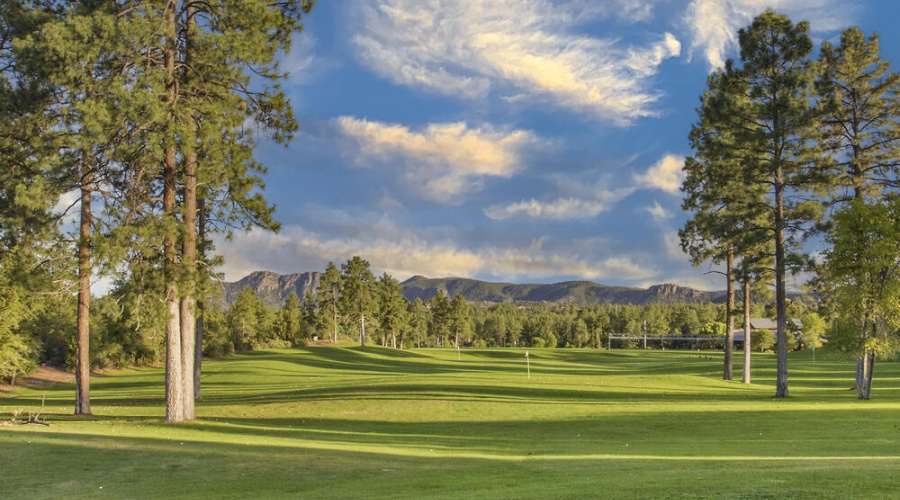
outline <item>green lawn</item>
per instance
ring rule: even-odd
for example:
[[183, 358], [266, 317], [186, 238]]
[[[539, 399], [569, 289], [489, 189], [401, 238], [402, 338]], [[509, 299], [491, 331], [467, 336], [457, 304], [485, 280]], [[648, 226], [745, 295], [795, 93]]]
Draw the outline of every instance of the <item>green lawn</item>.
[[[204, 398], [197, 406], [198, 420], [184, 425], [164, 424], [164, 375], [160, 367], [127, 370], [92, 378], [92, 418], [74, 418], [72, 386], [47, 389], [44, 414], [52, 426], [0, 427], [0, 499], [117, 498], [117, 499], [370, 498], [538, 498], [773, 498], [899, 498], [900, 481], [900, 363], [878, 363], [872, 401], [859, 401], [850, 387], [855, 364], [845, 361], [813, 361], [809, 353], [796, 353], [790, 361], [791, 398], [774, 400], [774, 356], [755, 355], [755, 385], [721, 381], [721, 355], [713, 353], [558, 350], [531, 350], [531, 379], [527, 378], [524, 350], [438, 350], [398, 351], [380, 348], [323, 347], [256, 352], [204, 364]], [[14, 410], [37, 411], [44, 390], [21, 389], [0, 396], [0, 420], [9, 420]]]

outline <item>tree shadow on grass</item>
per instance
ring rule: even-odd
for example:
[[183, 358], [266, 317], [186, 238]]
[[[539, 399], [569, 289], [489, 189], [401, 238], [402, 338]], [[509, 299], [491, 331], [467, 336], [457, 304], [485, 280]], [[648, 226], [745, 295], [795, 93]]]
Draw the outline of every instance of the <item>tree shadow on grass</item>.
[[[711, 423], [730, 414], [699, 415], [697, 432], [679, 434], [648, 451], [651, 439], [632, 440], [628, 449], [621, 440], [635, 438], [663, 420], [630, 422], [626, 419], [529, 421], [525, 420], [491, 424], [477, 421], [417, 424], [332, 419], [318, 421], [306, 429], [294, 430], [290, 420], [267, 422], [279, 426], [265, 428], [252, 421], [160, 427], [166, 431], [155, 437], [130, 437], [62, 432], [0, 434], [0, 447], [16, 459], [5, 464], [5, 478], [0, 484], [0, 497], [41, 499], [62, 497], [155, 499], [252, 498], [597, 498], [848, 498], [863, 490], [872, 498], [891, 498], [900, 484], [900, 476], [889, 473], [896, 461], [827, 462], [807, 459], [721, 462], [717, 458], [742, 449], [745, 456], [772, 456], [781, 448], [759, 440], [728, 442], [727, 427], [718, 432]], [[786, 443], [809, 454], [825, 456], [827, 451], [810, 431]], [[799, 497], [799, 486], [785, 488], [784, 484], [812, 483]], [[653, 437], [678, 429], [665, 427]], [[720, 480], [707, 480], [712, 470]], [[458, 434], [459, 429], [471, 431], [470, 435]], [[698, 442], [694, 449], [683, 443]], [[849, 453], [859, 452], [858, 443]]]

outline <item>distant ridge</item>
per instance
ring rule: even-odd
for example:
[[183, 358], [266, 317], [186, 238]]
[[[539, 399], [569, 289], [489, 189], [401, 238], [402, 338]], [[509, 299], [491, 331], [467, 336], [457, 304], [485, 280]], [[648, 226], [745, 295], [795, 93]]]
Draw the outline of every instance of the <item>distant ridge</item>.
[[[540, 303], [588, 305], [605, 303], [616, 304], [687, 303], [724, 302], [725, 291], [702, 291], [673, 284], [654, 285], [646, 289], [608, 286], [588, 281], [572, 281], [550, 284], [519, 284], [490, 282], [464, 278], [428, 278], [415, 275], [402, 283], [404, 295], [411, 301], [417, 298], [428, 300], [440, 289], [451, 297], [462, 294], [469, 303]], [[261, 300], [271, 307], [280, 307], [292, 291], [302, 299], [307, 292], [315, 296], [322, 272], [312, 272], [284, 275], [266, 271], [257, 271], [236, 282], [223, 282], [220, 305], [232, 305], [244, 288], [253, 288]]]
[[263, 302], [272, 307], [280, 308], [293, 291], [302, 301], [306, 294], [310, 292], [314, 297], [322, 275], [322, 272], [309, 272], [286, 275], [282, 275], [267, 271], [256, 271], [236, 282], [221, 282], [221, 294], [219, 305], [229, 306], [235, 302], [242, 291], [247, 288], [252, 288]]
[[461, 294], [470, 302], [505, 303], [549, 303], [586, 305], [606, 303], [617, 304], [683, 303], [722, 302], [725, 298], [725, 291], [701, 291], [672, 284], [653, 285], [648, 289], [608, 286], [588, 281], [570, 281], [551, 284], [520, 284], [498, 283], [462, 278], [427, 278], [420, 276], [415, 276], [402, 283], [404, 294], [410, 300], [417, 298], [425, 300], [433, 296], [439, 288], [450, 296]]

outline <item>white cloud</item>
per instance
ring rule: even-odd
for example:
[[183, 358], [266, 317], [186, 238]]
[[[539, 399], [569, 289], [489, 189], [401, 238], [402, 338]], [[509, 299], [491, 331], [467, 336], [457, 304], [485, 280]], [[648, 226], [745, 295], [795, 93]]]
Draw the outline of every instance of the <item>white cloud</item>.
[[653, 218], [664, 220], [672, 217], [672, 213], [661, 205], [657, 200], [654, 200], [654, 205], [645, 207], [645, 209]]
[[591, 218], [611, 208], [611, 203], [599, 201], [583, 200], [572, 198], [562, 198], [547, 202], [542, 202], [532, 198], [504, 206], [500, 205], [491, 206], [485, 210], [485, 215], [492, 219], [501, 220], [519, 217], [564, 220], [582, 218]]
[[683, 251], [679, 234], [675, 231], [671, 231], [663, 233], [663, 242], [666, 253], [670, 258], [682, 260], [688, 258], [688, 255]]
[[749, 25], [753, 18], [768, 8], [787, 14], [794, 22], [810, 20], [811, 30], [821, 33], [836, 30], [851, 23], [855, 7], [850, 3], [839, 0], [692, 0], [688, 7], [685, 19], [692, 34], [691, 49], [701, 51], [712, 69], [723, 66], [730, 54], [736, 50], [738, 39], [738, 30]]
[[674, 194], [678, 193], [685, 178], [683, 167], [685, 158], [681, 156], [670, 154], [666, 154], [644, 174], [636, 175], [635, 179], [640, 186], [662, 190]]
[[422, 189], [424, 194], [440, 202], [461, 202], [460, 196], [468, 191], [479, 190], [485, 177], [498, 177], [509, 178], [522, 167], [522, 150], [527, 147], [542, 143], [532, 132], [520, 130], [496, 130], [491, 127], [470, 128], [464, 123], [431, 124], [419, 131], [414, 131], [404, 126], [360, 119], [345, 116], [337, 119], [337, 127], [342, 134], [356, 141], [359, 147], [359, 162], [365, 164], [374, 158], [402, 163], [408, 181]]
[[620, 0], [591, 8], [588, 2], [555, 4], [545, 0], [434, 0], [430, 2], [415, 0], [360, 0], [362, 15], [358, 34], [352, 40], [359, 50], [358, 59], [379, 75], [396, 83], [469, 99], [484, 97], [493, 91], [513, 95], [512, 100], [544, 103], [625, 125], [639, 118], [655, 115], [653, 107], [660, 95], [649, 88], [651, 78], [665, 59], [681, 55], [681, 44], [672, 34], [666, 33], [644, 46], [628, 46], [613, 38], [596, 38], [574, 31], [578, 23], [615, 15], [631, 20], [647, 19], [651, 13], [650, 4], [633, 0]]
[[548, 277], [569, 276], [590, 280], [612, 279], [617, 281], [650, 279], [657, 273], [654, 268], [625, 257], [615, 256], [585, 258], [545, 248], [544, 241], [539, 238], [526, 247], [487, 247], [475, 249], [462, 248], [450, 239], [427, 240], [415, 232], [394, 227], [387, 229], [383, 235], [366, 237], [327, 237], [294, 226], [285, 228], [280, 234], [255, 231], [237, 234], [232, 241], [218, 241], [217, 246], [225, 259], [224, 273], [227, 280], [236, 280], [255, 270], [266, 269], [284, 273], [324, 269], [328, 261], [342, 262], [357, 254], [369, 261], [375, 272], [387, 272], [401, 280], [418, 274], [436, 277], [456, 276], [463, 277], [488, 277], [492, 279], [515, 280], [539, 279]]
[[295, 35], [293, 40], [291, 51], [286, 54], [283, 54], [279, 62], [279, 66], [281, 70], [288, 73], [288, 79], [291, 83], [298, 84], [302, 84], [310, 82], [317, 73], [316, 64], [320, 64], [321, 60], [316, 57], [315, 51], [317, 40], [311, 33], [302, 32]]
[[65, 215], [64, 219], [64, 223], [69, 224], [73, 223], [79, 216], [79, 211], [81, 195], [80, 190], [76, 189], [64, 193], [60, 196], [55, 205], [51, 210], [53, 214], [60, 215]]

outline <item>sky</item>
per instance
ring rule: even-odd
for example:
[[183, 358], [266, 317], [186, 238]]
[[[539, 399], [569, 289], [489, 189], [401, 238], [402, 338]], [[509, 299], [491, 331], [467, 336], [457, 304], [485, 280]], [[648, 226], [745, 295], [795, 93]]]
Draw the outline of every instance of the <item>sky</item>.
[[330, 260], [339, 265], [356, 254], [369, 261], [376, 276], [386, 272], [401, 280], [417, 275], [528, 283], [588, 280], [608, 285], [644, 287], [669, 282], [702, 289], [724, 289], [724, 279], [709, 272], [709, 263], [695, 267], [681, 250], [677, 233], [686, 220], [679, 191], [684, 157], [691, 154], [688, 136], [709, 72], [737, 54], [737, 32], [768, 6], [796, 21], [809, 20], [813, 40], [837, 42], [842, 29], [852, 25], [880, 34], [883, 59], [900, 61], [900, 35], [894, 27], [900, 4], [884, 0], [319, 0], [280, 66], [291, 74], [283, 84], [300, 127], [287, 148], [261, 140], [256, 157], [267, 166], [265, 197], [274, 204], [282, 229], [278, 234], [256, 230], [216, 242], [226, 280], [233, 281], [259, 269], [283, 274], [324, 270]]

